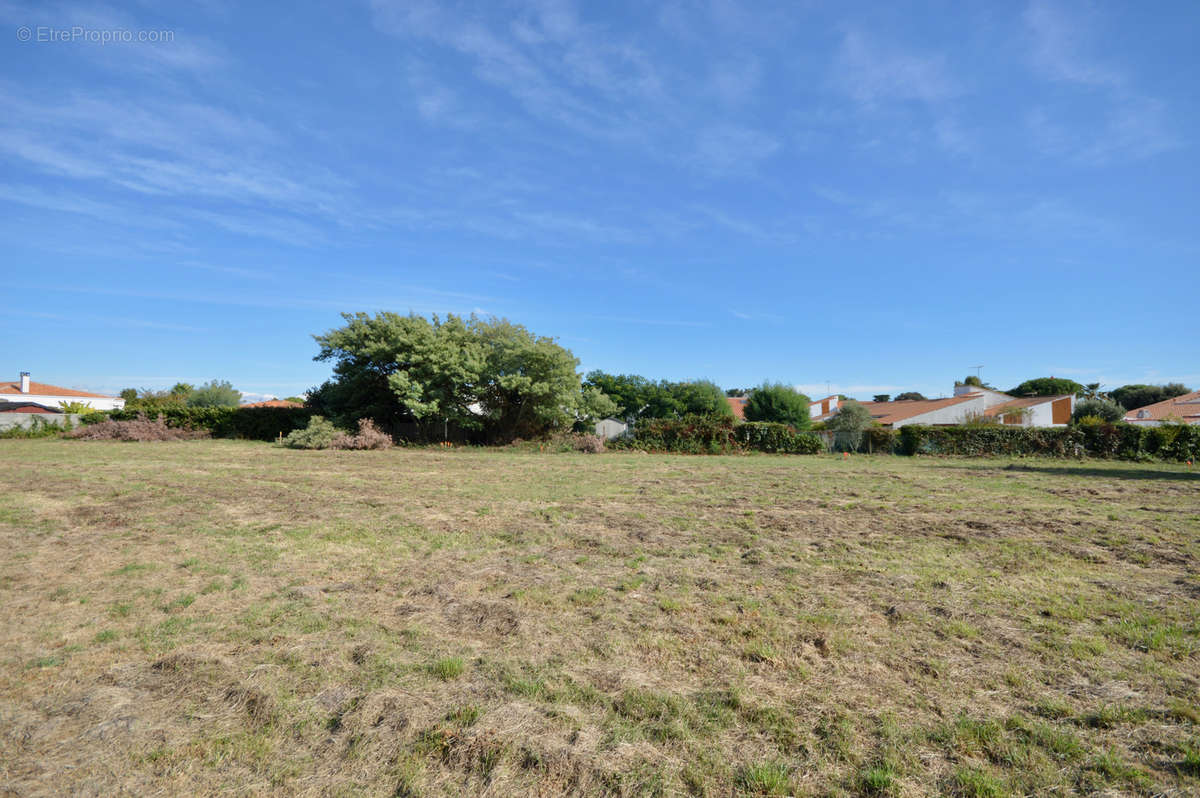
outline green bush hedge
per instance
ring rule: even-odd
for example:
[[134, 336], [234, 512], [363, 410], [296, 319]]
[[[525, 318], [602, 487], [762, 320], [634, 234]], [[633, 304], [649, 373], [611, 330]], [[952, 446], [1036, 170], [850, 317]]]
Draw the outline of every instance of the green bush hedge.
[[929, 454], [970, 456], [1022, 455], [1061, 457], [1091, 456], [1100, 458], [1134, 460], [1155, 459], [1185, 461], [1200, 458], [1200, 426], [1166, 425], [1155, 427], [1142, 427], [1126, 424], [1096, 423], [1054, 428], [999, 427], [935, 427], [908, 425], [900, 429], [900, 450], [906, 455]]
[[679, 419], [648, 419], [640, 421], [635, 425], [632, 437], [609, 443], [610, 448], [632, 448], [653, 451], [698, 454], [724, 454], [748, 451], [758, 451], [779, 453], [814, 454], [825, 450], [819, 436], [798, 432], [787, 424], [763, 422], [738, 423], [732, 418], [702, 415], [689, 415]]
[[824, 451], [824, 444], [818, 436], [797, 431], [789, 425], [781, 423], [761, 422], [746, 422], [735, 427], [735, 439], [744, 447], [751, 450], [775, 453], [806, 454], [816, 454]]
[[[279, 434], [286, 435], [296, 429], [305, 429], [313, 412], [305, 408], [251, 407], [175, 407], [162, 409], [152, 415], [162, 414], [169, 427], [185, 427], [208, 430], [214, 437], [242, 438], [260, 440], [275, 440]], [[137, 418], [139, 410], [116, 410], [107, 415], [116, 420], [131, 420]]]

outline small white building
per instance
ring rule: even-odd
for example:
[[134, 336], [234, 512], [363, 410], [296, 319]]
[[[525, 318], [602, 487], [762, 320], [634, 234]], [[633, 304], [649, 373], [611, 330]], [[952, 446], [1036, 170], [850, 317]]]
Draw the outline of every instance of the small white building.
[[21, 372], [18, 382], [0, 382], [0, 401], [27, 403], [33, 403], [52, 410], [59, 410], [63, 403], [82, 403], [96, 410], [111, 410], [124, 408], [125, 401], [118, 397], [66, 388], [31, 381], [29, 372]]

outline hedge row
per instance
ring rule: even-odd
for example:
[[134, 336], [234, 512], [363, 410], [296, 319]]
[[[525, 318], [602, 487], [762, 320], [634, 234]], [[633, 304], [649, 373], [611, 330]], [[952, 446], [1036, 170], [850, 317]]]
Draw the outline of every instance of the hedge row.
[[699, 454], [724, 454], [748, 451], [780, 453], [814, 454], [825, 450], [818, 436], [798, 432], [786, 424], [759, 422], [736, 423], [732, 418], [701, 415], [690, 415], [679, 419], [651, 419], [640, 421], [635, 427], [632, 437], [614, 442], [615, 448], [625, 447], [653, 451]]
[[780, 423], [758, 422], [746, 422], [735, 427], [735, 437], [740, 444], [750, 450], [777, 453], [802, 454], [816, 454], [824, 451], [824, 444], [818, 436], [808, 433], [799, 432], [789, 425]]
[[906, 455], [930, 454], [972, 456], [1021, 455], [1060, 457], [1087, 456], [1110, 459], [1141, 460], [1156, 459], [1186, 461], [1200, 459], [1200, 426], [1166, 425], [1155, 427], [1104, 423], [1052, 428], [1001, 427], [994, 428], [905, 426], [900, 429], [900, 451]]
[[[285, 435], [296, 429], [305, 428], [313, 412], [305, 408], [255, 407], [215, 407], [211, 408], [189, 407], [176, 407], [145, 413], [151, 417], [161, 414], [169, 427], [207, 430], [215, 437], [241, 438], [259, 440], [275, 440], [280, 434]], [[116, 410], [106, 414], [110, 418], [117, 420], [131, 420], [137, 418], [141, 410]], [[90, 422], [91, 418], [84, 417], [84, 422]]]

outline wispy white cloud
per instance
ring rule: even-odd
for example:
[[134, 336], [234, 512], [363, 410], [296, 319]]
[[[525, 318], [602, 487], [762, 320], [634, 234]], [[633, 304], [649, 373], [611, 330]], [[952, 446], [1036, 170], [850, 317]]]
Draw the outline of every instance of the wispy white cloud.
[[860, 104], [868, 106], [897, 101], [917, 101], [925, 103], [938, 103], [957, 96], [963, 92], [957, 80], [952, 77], [943, 56], [914, 52], [876, 40], [857, 30], [845, 32], [835, 63], [833, 77], [834, 83]]
[[1030, 38], [1030, 62], [1035, 71], [1050, 81], [1075, 86], [1093, 95], [1105, 108], [1095, 117], [1081, 121], [1076, 117], [1070, 126], [1056, 112], [1044, 107], [1033, 109], [1026, 118], [1026, 128], [1035, 146], [1046, 154], [1093, 166], [1104, 165], [1117, 160], [1147, 158], [1180, 146], [1180, 140], [1172, 130], [1167, 107], [1163, 101], [1139, 90], [1133, 77], [1124, 69], [1094, 54], [1098, 14], [1090, 7], [1069, 7], [1050, 0], [1032, 0], [1022, 17]]

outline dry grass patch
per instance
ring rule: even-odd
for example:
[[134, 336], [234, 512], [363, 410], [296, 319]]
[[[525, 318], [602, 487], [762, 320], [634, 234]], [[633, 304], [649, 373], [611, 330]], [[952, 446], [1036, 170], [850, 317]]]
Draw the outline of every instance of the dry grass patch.
[[1035, 461], [547, 454], [512, 450], [306, 452], [232, 441], [129, 443], [5, 440], [0, 496], [0, 789], [14, 794], [611, 795], [892, 795], [1190, 794], [1200, 789], [1200, 479], [1178, 466]]

